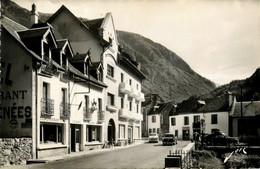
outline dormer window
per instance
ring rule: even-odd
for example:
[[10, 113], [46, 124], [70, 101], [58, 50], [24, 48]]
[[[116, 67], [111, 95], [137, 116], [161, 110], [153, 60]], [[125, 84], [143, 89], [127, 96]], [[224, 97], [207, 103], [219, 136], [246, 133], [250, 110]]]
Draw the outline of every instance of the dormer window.
[[43, 43], [43, 58], [44, 60], [49, 62], [51, 53], [50, 50], [50, 48], [48, 44], [47, 43]]

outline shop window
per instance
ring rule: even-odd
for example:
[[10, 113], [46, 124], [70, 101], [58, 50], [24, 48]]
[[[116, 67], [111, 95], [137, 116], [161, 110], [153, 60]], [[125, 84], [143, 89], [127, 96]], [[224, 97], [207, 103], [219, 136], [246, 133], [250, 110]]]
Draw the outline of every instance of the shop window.
[[124, 139], [125, 137], [125, 125], [119, 125], [119, 138]]
[[176, 125], [176, 118], [171, 118], [171, 125], [174, 126]]
[[152, 133], [152, 129], [150, 127], [149, 132], [150, 133]]
[[186, 116], [184, 118], [184, 125], [189, 125], [189, 118], [190, 117]]
[[175, 130], [175, 136], [178, 137], [178, 130]]
[[136, 126], [137, 138], [140, 138], [140, 127], [138, 126]]
[[40, 143], [43, 144], [58, 144], [58, 143], [62, 144], [63, 142], [63, 125], [59, 125], [45, 124], [41, 124], [40, 127]]
[[94, 126], [88, 125], [87, 128], [86, 133], [87, 131], [86, 136], [87, 136], [86, 139], [87, 142], [97, 142], [95, 141], [101, 142], [101, 136], [100, 138], [101, 131], [101, 127], [99, 126]]
[[211, 124], [218, 124], [218, 119], [217, 114], [212, 114], [211, 117]]
[[109, 64], [107, 64], [107, 75], [113, 77], [114, 77], [114, 67]]
[[152, 116], [152, 123], [156, 123], [156, 116]]

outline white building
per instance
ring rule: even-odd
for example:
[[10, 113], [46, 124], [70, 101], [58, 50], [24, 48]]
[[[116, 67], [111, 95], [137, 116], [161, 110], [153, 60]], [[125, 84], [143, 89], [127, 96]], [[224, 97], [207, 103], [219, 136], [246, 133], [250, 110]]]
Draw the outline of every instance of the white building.
[[219, 131], [229, 135], [229, 115], [233, 104], [233, 100], [231, 95], [226, 94], [221, 97], [212, 99], [208, 99], [204, 101], [201, 101], [196, 98], [191, 98], [185, 101], [178, 105], [177, 110], [175, 115], [171, 116], [169, 120], [170, 126], [169, 131], [175, 134], [180, 139], [187, 140], [194, 139], [195, 132], [200, 133], [206, 133], [210, 134], [215, 131]]

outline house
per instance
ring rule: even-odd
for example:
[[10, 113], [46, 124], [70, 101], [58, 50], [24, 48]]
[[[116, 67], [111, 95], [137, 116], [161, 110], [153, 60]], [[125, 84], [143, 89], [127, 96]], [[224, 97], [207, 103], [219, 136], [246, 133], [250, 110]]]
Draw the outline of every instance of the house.
[[[131, 56], [123, 51], [119, 44], [117, 37], [116, 30], [114, 26], [114, 21], [111, 13], [107, 13], [105, 17], [92, 20], [83, 21], [79, 19], [68, 9], [63, 5], [59, 10], [50, 17], [47, 22], [51, 24], [56, 31], [54, 33], [56, 37], [61, 39], [68, 38], [70, 41], [72, 48], [75, 53], [83, 54], [88, 52], [91, 48], [91, 60], [93, 65], [99, 65], [97, 70], [98, 74], [98, 80], [107, 85], [104, 92], [104, 108], [103, 110], [105, 115], [104, 130], [104, 140], [110, 144], [122, 144], [127, 141], [131, 142], [141, 138], [141, 124], [143, 117], [141, 110], [141, 104], [144, 100], [144, 95], [141, 91], [141, 83], [145, 78], [144, 74], [140, 71], [140, 64], [133, 60]], [[95, 72], [95, 70], [91, 70], [91, 72]]]
[[146, 94], [145, 96], [145, 100], [142, 104], [143, 119], [142, 124], [142, 137], [148, 137], [148, 134], [152, 132], [153, 131], [149, 132], [148, 123], [148, 115], [150, 111], [154, 109], [154, 107], [158, 105], [158, 104], [163, 102], [163, 99], [157, 94]]
[[229, 136], [229, 115], [231, 111], [233, 104], [233, 96], [228, 93], [219, 97], [202, 100], [196, 97], [192, 97], [184, 101], [177, 106], [176, 114], [170, 117], [170, 126], [169, 131], [174, 134], [180, 139], [187, 140], [194, 139], [196, 133], [206, 133], [210, 134], [216, 131], [220, 131]]
[[260, 126], [259, 122], [260, 118], [260, 101], [244, 101], [242, 102], [235, 102], [234, 107], [230, 115], [232, 124], [231, 135], [235, 137], [239, 137], [241, 141], [242, 140], [253, 144], [259, 143], [260, 139]]
[[[90, 52], [81, 56], [82, 62], [78, 63], [78, 56], [74, 54], [69, 39], [57, 39], [53, 32], [53, 27], [47, 23], [36, 23], [30, 28], [26, 28], [8, 18], [3, 16], [1, 20], [2, 26], [2, 41], [6, 42], [2, 44], [1, 53], [2, 58], [1, 63], [2, 68], [1, 81], [5, 82], [1, 85], [0, 98], [1, 96], [0, 119], [0, 138], [14, 138], [29, 137], [29, 142], [32, 146], [32, 158], [38, 158], [64, 154], [75, 151], [84, 151], [94, 147], [101, 147], [104, 142], [104, 118], [103, 91], [107, 86], [90, 75], [89, 67], [91, 66]], [[91, 147], [87, 146], [91, 143]]]
[[166, 103], [160, 103], [155, 106], [154, 105], [154, 109], [151, 109], [148, 115], [148, 129], [149, 133], [156, 133], [161, 137], [162, 137], [166, 134], [164, 133], [169, 133], [169, 116], [170, 116], [174, 115], [176, 106], [176, 104], [172, 102], [168, 102]]

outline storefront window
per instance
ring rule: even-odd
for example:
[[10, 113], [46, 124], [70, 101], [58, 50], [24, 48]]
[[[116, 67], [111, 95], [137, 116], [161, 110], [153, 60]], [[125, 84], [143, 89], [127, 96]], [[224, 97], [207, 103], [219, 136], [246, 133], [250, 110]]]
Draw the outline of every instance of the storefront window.
[[119, 132], [119, 138], [123, 139], [124, 137], [125, 139], [125, 125], [119, 125], [119, 130], [120, 134]]
[[94, 126], [88, 125], [87, 128], [86, 133], [87, 131], [86, 136], [87, 136], [86, 139], [87, 142], [93, 142], [97, 141], [101, 142], [101, 136], [100, 138], [101, 130], [101, 126]]
[[52, 144], [63, 143], [63, 125], [46, 124], [41, 124], [40, 131], [40, 143], [43, 144]]

